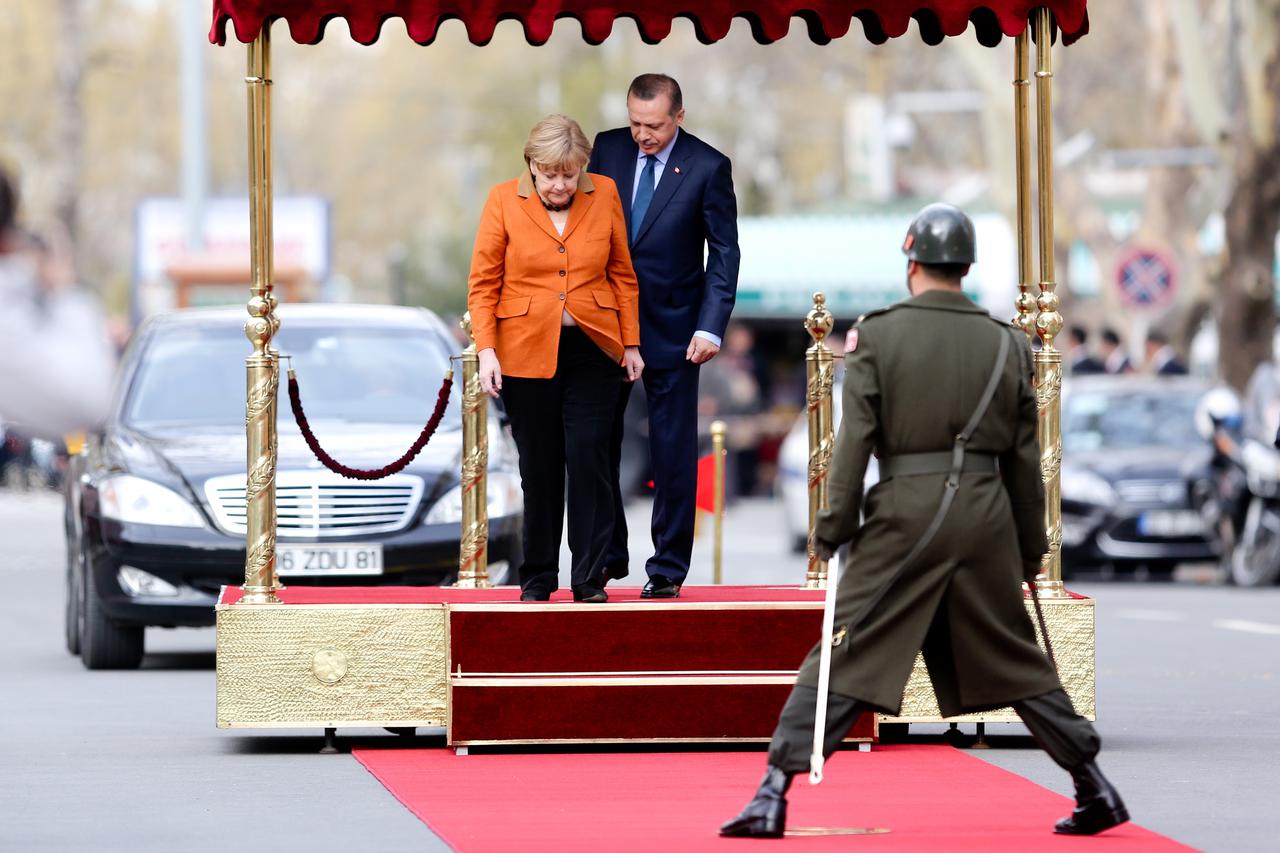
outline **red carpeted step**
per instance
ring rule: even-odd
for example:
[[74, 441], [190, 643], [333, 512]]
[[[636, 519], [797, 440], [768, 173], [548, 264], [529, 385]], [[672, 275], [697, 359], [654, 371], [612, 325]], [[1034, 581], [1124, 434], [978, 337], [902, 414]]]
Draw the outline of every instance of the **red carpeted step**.
[[[450, 708], [449, 743], [456, 746], [486, 743], [756, 740], [769, 739], [798, 668], [821, 631], [821, 601], [812, 592], [810, 600], [787, 600], [794, 587], [769, 600], [759, 600], [763, 588], [701, 588], [688, 598], [597, 606], [450, 604]], [[875, 737], [875, 718], [867, 713], [857, 723], [851, 736], [862, 741]]]
[[[566, 851], [651, 851], [754, 850], [760, 843], [717, 837], [718, 824], [735, 815], [749, 797], [763, 772], [764, 756], [759, 753], [562, 754], [456, 756], [439, 750], [357, 749], [353, 754], [394, 796], [460, 853]], [[1158, 853], [1192, 849], [1131, 823], [1091, 840], [1052, 835], [1052, 824], [1072, 808], [1071, 800], [949, 746], [884, 746], [870, 753], [840, 753], [829, 763], [826, 781], [816, 788], [797, 778], [790, 796], [790, 827], [887, 827], [888, 835], [817, 837], [788, 840], [785, 849], [908, 851], [1008, 851], [1105, 849], [1111, 853]]]

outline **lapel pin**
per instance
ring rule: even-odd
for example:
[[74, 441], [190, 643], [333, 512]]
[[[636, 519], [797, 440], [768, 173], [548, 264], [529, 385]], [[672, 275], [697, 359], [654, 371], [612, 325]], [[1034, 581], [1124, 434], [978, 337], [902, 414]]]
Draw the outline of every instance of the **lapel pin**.
[[677, 167], [674, 167], [674, 173], [676, 174], [680, 174], [681, 170], [679, 166], [675, 166]]

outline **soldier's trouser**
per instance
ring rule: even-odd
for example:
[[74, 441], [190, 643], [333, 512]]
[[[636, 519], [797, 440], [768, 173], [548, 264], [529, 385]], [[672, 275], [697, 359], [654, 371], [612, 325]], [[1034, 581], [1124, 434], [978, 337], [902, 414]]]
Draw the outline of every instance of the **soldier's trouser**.
[[1032, 698], [1011, 703], [1038, 745], [1060, 766], [1069, 771], [1079, 768], [1096, 757], [1100, 747], [1100, 739], [1093, 725], [1086, 719], [1076, 713], [1066, 692], [1060, 689]]
[[[797, 684], [785, 704], [773, 736], [768, 754], [769, 764], [791, 774], [809, 772], [817, 704], [817, 689]], [[828, 758], [839, 746], [860, 713], [868, 709], [854, 698], [829, 692], [823, 753]]]
[[[1100, 740], [1092, 723], [1075, 713], [1067, 694], [1060, 688], [1043, 695], [1011, 703], [1038, 744], [1059, 766], [1070, 771], [1092, 760], [1099, 752]], [[818, 692], [812, 687], [797, 685], [787, 700], [772, 739], [768, 755], [769, 764], [791, 774], [806, 773], [809, 769]], [[831, 693], [829, 697], [823, 757], [829, 757], [840, 745], [859, 713], [870, 709], [852, 697]]]

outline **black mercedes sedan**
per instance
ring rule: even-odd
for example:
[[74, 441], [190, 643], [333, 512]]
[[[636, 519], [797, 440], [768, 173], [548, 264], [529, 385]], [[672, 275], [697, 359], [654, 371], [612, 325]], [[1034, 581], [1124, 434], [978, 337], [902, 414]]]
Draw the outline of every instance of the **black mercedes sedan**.
[[[143, 655], [145, 627], [211, 626], [220, 587], [244, 583], [246, 519], [245, 357], [252, 351], [243, 331], [244, 309], [183, 310], [153, 317], [137, 332], [122, 362], [110, 418], [71, 462], [65, 490], [67, 551], [66, 645], [90, 669], [138, 667]], [[446, 584], [457, 577], [460, 538], [460, 383], [456, 384], [444, 420], [426, 447], [404, 471], [377, 481], [351, 481], [329, 471], [316, 460], [297, 427], [282, 383], [278, 414], [277, 569], [284, 585]], [[286, 305], [279, 310], [283, 324], [273, 346], [293, 361], [308, 422], [326, 452], [351, 468], [380, 468], [397, 459], [409, 448], [432, 413], [443, 377], [457, 348], [445, 325], [431, 312], [412, 308], [342, 305]], [[522, 496], [513, 441], [493, 410], [489, 419], [489, 571], [494, 582], [505, 583], [521, 559]]]
[[1178, 563], [1216, 560], [1199, 513], [1189, 504], [1185, 473], [1189, 460], [1207, 458], [1205, 443], [1194, 427], [1194, 409], [1209, 386], [1196, 379], [1165, 377], [1087, 377], [1068, 380], [1062, 411], [1063, 458], [1061, 484], [1063, 526], [1062, 546], [1064, 575], [1079, 569], [1127, 570], [1142, 569], [1154, 574], [1170, 572]]

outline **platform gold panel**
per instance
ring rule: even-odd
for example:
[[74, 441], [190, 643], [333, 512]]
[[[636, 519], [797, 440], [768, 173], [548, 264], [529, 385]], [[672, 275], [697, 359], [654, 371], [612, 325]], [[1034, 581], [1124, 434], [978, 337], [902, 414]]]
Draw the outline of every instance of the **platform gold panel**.
[[217, 726], [231, 727], [444, 726], [446, 718], [448, 641], [446, 608], [442, 605], [283, 605], [238, 606], [221, 604], [217, 609]]
[[[1041, 602], [1063, 685], [1077, 712], [1091, 720], [1096, 719], [1096, 685], [1094, 601], [1090, 599], [1042, 599]], [[919, 655], [904, 693], [901, 715], [896, 717], [881, 715], [880, 722], [958, 722], [1017, 722], [1020, 718], [1009, 708], [951, 718], [942, 718], [937, 704], [923, 659]], [[1027, 610], [1033, 621], [1032, 604], [1028, 599]]]

